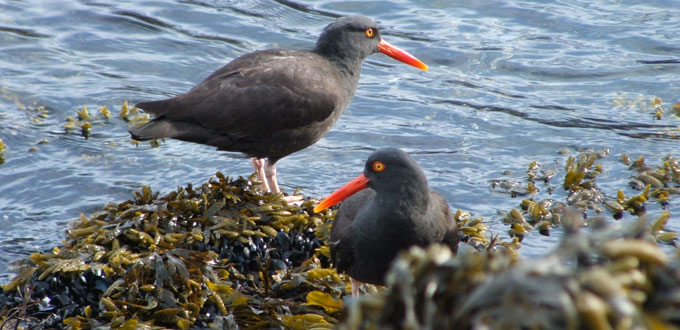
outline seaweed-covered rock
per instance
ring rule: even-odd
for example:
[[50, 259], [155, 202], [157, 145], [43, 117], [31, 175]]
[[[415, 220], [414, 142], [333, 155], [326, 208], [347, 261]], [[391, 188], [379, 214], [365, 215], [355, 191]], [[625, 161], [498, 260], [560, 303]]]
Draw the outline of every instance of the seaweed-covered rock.
[[327, 238], [329, 218], [333, 212], [310, 216], [313, 200], [306, 200], [301, 206], [289, 205], [279, 196], [259, 193], [250, 180], [243, 179], [231, 180], [219, 173], [197, 190], [190, 185], [161, 197], [146, 187], [135, 193], [135, 199], [118, 204], [110, 203], [89, 218], [83, 215], [68, 230], [65, 246], [43, 253], [35, 253], [16, 270], [20, 273], [0, 291], [0, 321], [42, 328], [147, 327], [207, 328], [214, 324], [265, 327], [282, 327], [288, 324], [332, 324], [340, 314], [340, 308], [327, 308], [339, 302], [348, 283], [328, 267], [328, 259], [321, 246]]

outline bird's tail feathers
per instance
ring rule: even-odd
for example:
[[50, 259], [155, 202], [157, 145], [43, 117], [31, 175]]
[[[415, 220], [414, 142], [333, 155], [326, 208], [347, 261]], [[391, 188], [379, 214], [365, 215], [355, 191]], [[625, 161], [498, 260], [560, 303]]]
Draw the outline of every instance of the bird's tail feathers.
[[178, 134], [176, 128], [171, 121], [161, 119], [159, 120], [154, 120], [148, 123], [141, 126], [133, 127], [128, 130], [132, 138], [139, 141], [143, 141], [155, 139], [168, 138], [174, 137]]

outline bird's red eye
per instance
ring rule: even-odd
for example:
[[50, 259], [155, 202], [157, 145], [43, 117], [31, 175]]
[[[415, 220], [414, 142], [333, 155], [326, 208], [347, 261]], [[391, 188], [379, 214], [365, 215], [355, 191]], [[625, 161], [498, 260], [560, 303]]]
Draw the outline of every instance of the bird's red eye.
[[374, 28], [369, 28], [365, 30], [365, 35], [370, 38], [371, 38], [375, 35], [375, 31], [376, 32]]
[[379, 161], [375, 161], [374, 163], [373, 161], [372, 167], [373, 171], [377, 172], [381, 172], [385, 170], [385, 164]]

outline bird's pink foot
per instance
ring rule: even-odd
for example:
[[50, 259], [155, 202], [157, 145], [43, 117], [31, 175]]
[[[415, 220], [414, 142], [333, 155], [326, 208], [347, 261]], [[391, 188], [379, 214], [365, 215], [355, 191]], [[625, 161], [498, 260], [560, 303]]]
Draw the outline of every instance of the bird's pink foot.
[[304, 196], [300, 195], [287, 195], [289, 196], [284, 196], [283, 198], [287, 203], [296, 205], [297, 206], [301, 206], [304, 201]]
[[353, 297], [357, 298], [359, 295], [359, 287], [361, 284], [362, 283], [350, 277], [350, 281], [352, 288], [352, 297]]
[[265, 172], [265, 159], [261, 159], [253, 157], [251, 159], [254, 171], [257, 173], [258, 178], [261, 183], [261, 189], [264, 193], [269, 192], [270, 192], [270, 189], [267, 176]]

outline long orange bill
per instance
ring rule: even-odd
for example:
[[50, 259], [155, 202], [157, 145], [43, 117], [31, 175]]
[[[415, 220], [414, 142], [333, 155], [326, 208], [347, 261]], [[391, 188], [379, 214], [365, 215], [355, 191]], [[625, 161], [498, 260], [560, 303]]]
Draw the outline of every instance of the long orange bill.
[[336, 204], [341, 202], [352, 195], [366, 188], [367, 184], [370, 180], [363, 175], [363, 173], [353, 180], [337, 190], [326, 198], [321, 202], [314, 208], [314, 212], [317, 213], [326, 209]]
[[381, 37], [378, 47], [379, 51], [397, 60], [420, 69], [426, 71], [428, 70], [428, 66], [419, 60], [415, 57], [404, 51], [392, 45], [383, 39]]

